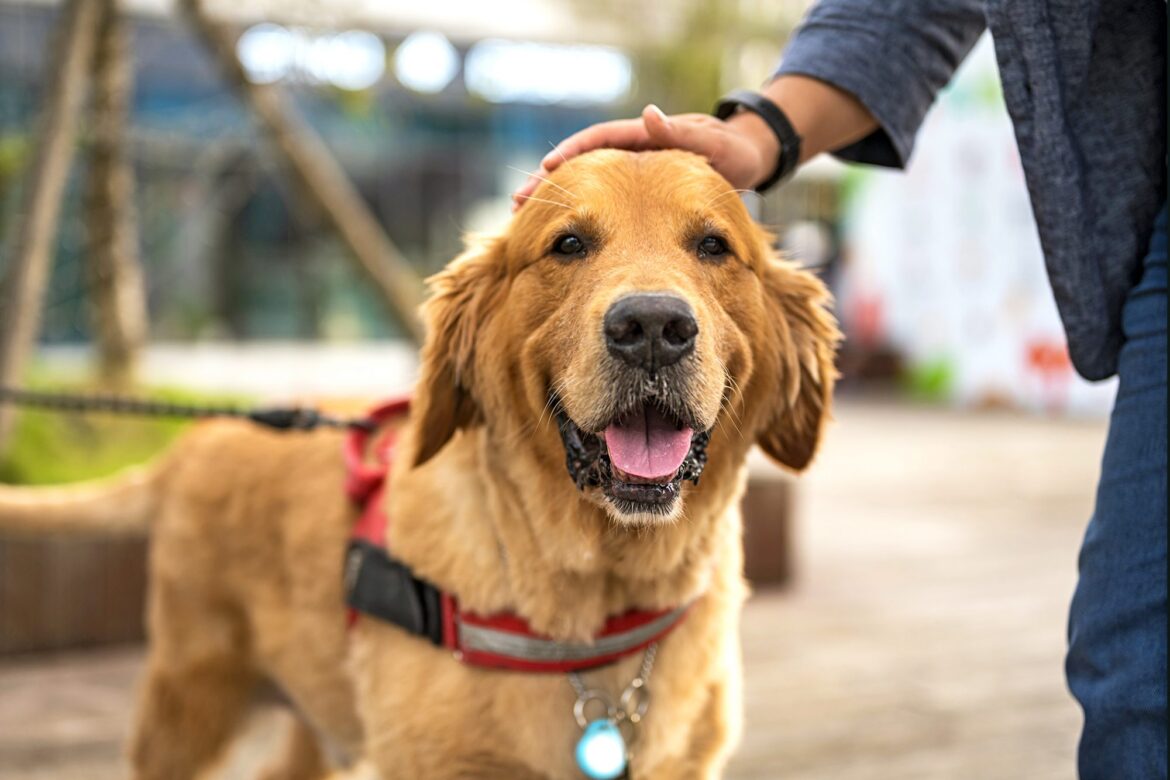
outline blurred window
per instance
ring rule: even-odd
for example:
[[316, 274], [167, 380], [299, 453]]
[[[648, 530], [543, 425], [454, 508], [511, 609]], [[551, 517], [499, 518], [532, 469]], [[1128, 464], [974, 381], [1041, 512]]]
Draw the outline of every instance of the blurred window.
[[470, 91], [492, 102], [523, 102], [539, 104], [565, 103], [569, 104], [608, 103], [624, 98], [631, 89], [632, 69], [629, 57], [617, 49], [603, 46], [546, 44], [490, 39], [475, 44], [468, 53], [465, 64], [465, 81]]

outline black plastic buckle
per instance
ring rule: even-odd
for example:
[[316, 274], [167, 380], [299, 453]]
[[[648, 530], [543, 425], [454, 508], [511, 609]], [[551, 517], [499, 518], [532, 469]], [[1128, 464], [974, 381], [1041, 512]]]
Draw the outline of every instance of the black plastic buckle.
[[394, 624], [439, 646], [443, 646], [443, 627], [441, 597], [439, 590], [429, 583], [414, 576], [408, 567], [393, 558], [381, 547], [360, 539], [350, 540], [346, 555], [344, 573], [345, 598], [347, 605], [363, 613]]

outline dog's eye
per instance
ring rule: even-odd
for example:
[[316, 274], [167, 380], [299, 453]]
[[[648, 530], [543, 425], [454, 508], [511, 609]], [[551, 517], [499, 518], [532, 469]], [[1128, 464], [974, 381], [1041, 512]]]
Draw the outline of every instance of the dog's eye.
[[706, 236], [699, 241], [698, 250], [700, 257], [716, 257], [724, 255], [728, 252], [728, 246], [724, 240], [716, 236]]
[[553, 251], [557, 254], [565, 256], [571, 256], [583, 254], [585, 250], [585, 243], [576, 235], [569, 234], [559, 237], [554, 244]]

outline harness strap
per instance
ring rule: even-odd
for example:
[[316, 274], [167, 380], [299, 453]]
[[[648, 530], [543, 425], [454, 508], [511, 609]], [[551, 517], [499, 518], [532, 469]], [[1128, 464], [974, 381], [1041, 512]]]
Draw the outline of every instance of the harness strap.
[[345, 580], [346, 602], [351, 609], [378, 617], [399, 626], [440, 646], [444, 644], [444, 623], [442, 611], [442, 593], [428, 582], [414, 577], [410, 569], [390, 556], [385, 549], [362, 539], [355, 539], [350, 542], [346, 557]]
[[564, 672], [581, 671], [605, 665], [642, 650], [664, 636], [683, 619], [689, 604], [674, 609], [654, 612], [633, 611], [610, 618], [590, 643], [561, 642], [534, 633], [523, 620], [511, 615], [481, 616], [465, 612], [457, 613], [457, 648], [462, 654], [462, 660], [476, 665], [532, 672]]
[[[470, 665], [530, 672], [572, 672], [598, 667], [639, 651], [663, 637], [684, 617], [690, 605], [659, 611], [636, 610], [610, 617], [592, 641], [584, 643], [560, 642], [534, 632], [524, 619], [506, 612], [485, 616], [461, 609], [455, 597], [419, 577], [387, 550], [384, 496], [387, 473], [393, 461], [396, 438], [386, 431], [352, 430], [346, 441], [344, 455], [348, 473], [346, 485], [347, 495], [362, 509], [346, 553], [344, 575], [345, 595], [351, 627], [360, 613], [385, 620], [454, 653], [457, 658]], [[369, 418], [378, 426], [408, 411], [408, 400], [389, 402], [373, 410]], [[370, 436], [382, 436], [372, 442]]]

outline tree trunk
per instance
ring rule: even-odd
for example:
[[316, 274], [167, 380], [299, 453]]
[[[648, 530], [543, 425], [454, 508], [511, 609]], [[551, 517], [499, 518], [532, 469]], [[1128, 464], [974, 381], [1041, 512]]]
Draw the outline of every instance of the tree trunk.
[[422, 342], [423, 330], [417, 310], [422, 298], [422, 288], [418, 275], [393, 244], [341, 167], [315, 132], [296, 116], [292, 108], [277, 87], [254, 84], [249, 81], [235, 51], [236, 37], [228, 26], [210, 19], [205, 13], [201, 0], [181, 0], [180, 4], [194, 28], [217, 60], [227, 80], [242, 96], [294, 173], [304, 196], [320, 209], [349, 248], [362, 270], [378, 289], [390, 315], [417, 342]]
[[[67, 0], [47, 63], [42, 114], [34, 140], [35, 156], [27, 170], [15, 248], [0, 304], [0, 384], [13, 385], [19, 383], [31, 347], [38, 334], [44, 295], [49, 273], [61, 204], [73, 155], [78, 119], [84, 100], [87, 70], [91, 63], [100, 11], [97, 0]], [[0, 448], [4, 447], [13, 419], [11, 407], [0, 405]]]
[[140, 352], [146, 339], [148, 325], [143, 274], [139, 259], [133, 169], [127, 153], [128, 118], [133, 89], [133, 69], [128, 32], [116, 0], [98, 0], [102, 10], [94, 59], [93, 119], [85, 207], [87, 235], [87, 265], [90, 301], [97, 345], [98, 371], [104, 384], [125, 385], [132, 381]]

